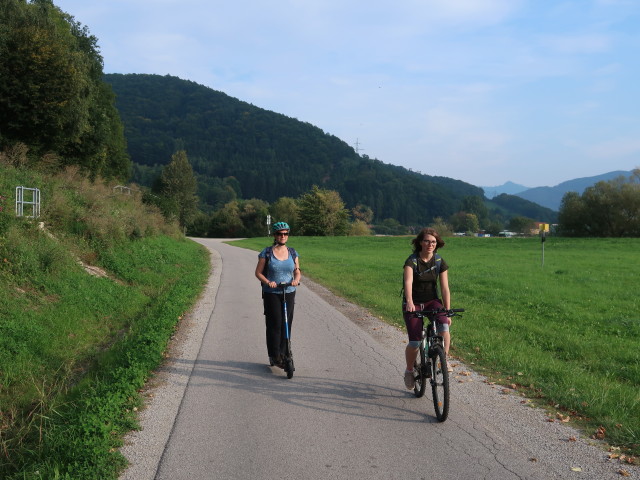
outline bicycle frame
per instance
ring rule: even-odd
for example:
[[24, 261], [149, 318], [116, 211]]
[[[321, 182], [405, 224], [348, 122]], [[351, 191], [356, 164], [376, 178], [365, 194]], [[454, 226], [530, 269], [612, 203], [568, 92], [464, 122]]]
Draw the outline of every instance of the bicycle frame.
[[449, 409], [449, 376], [446, 355], [444, 351], [444, 338], [437, 333], [437, 316], [443, 314], [449, 317], [456, 316], [465, 309], [437, 309], [417, 311], [413, 313], [422, 320], [426, 317], [429, 321], [423, 323], [422, 338], [419, 349], [419, 358], [416, 362], [417, 373], [415, 377], [415, 383], [414, 392], [417, 398], [424, 395], [428, 378], [432, 389], [434, 407], [437, 420], [441, 422], [447, 420]]
[[422, 333], [423, 339], [427, 339], [427, 344], [430, 348], [437, 343], [444, 347], [444, 340], [442, 336], [437, 334], [437, 316], [440, 314], [444, 314], [449, 317], [460, 316], [459, 313], [464, 312], [464, 309], [432, 309], [430, 310], [424, 310], [413, 312], [418, 318], [427, 318], [429, 321], [424, 323]]

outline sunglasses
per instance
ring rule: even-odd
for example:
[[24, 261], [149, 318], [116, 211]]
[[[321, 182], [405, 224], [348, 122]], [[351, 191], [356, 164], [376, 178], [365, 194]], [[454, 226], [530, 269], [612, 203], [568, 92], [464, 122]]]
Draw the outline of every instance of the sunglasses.
[[276, 232], [275, 235], [280, 236], [287, 236], [290, 234], [287, 232]]

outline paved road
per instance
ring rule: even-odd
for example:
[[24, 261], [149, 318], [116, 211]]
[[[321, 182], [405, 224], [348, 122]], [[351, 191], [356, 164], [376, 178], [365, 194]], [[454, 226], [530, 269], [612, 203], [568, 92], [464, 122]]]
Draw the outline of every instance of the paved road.
[[147, 392], [150, 406], [141, 413], [142, 430], [129, 436], [123, 452], [132, 463], [121, 479], [153, 479], [386, 479], [619, 479], [622, 467], [634, 478], [640, 478], [637, 469], [608, 461], [604, 452], [582, 440], [572, 441], [577, 432], [557, 422], [548, 422], [544, 413], [525, 404], [521, 397], [488, 384], [463, 365], [457, 365], [452, 384], [452, 405], [449, 419], [443, 424], [436, 422], [430, 397], [418, 399], [404, 389], [402, 378], [404, 334], [390, 327], [355, 324], [305, 283], [298, 289], [292, 339], [296, 365], [295, 377], [288, 381], [281, 370], [268, 366], [259, 286], [253, 275], [257, 257], [256, 252], [229, 246], [213, 239], [197, 239], [212, 251], [213, 272], [204, 296], [186, 320], [165, 367]]

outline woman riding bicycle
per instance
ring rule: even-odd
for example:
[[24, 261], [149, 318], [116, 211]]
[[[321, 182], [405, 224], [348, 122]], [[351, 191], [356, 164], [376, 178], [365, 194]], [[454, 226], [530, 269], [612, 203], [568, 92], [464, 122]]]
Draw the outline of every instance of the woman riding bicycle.
[[274, 241], [272, 246], [267, 247], [260, 252], [255, 274], [262, 284], [262, 292], [266, 329], [266, 341], [270, 364], [284, 368], [283, 362], [286, 346], [286, 333], [284, 328], [282, 287], [277, 286], [283, 283], [290, 283], [285, 292], [287, 306], [289, 331], [293, 320], [296, 287], [299, 283], [301, 275], [298, 255], [295, 249], [286, 246], [290, 230], [289, 224], [282, 222], [275, 222], [273, 226]]
[[[413, 389], [415, 380], [413, 371], [419, 348], [420, 341], [422, 337], [422, 318], [417, 317], [413, 312], [422, 310], [443, 308], [450, 309], [450, 294], [448, 280], [448, 264], [436, 253], [439, 248], [444, 247], [445, 243], [434, 228], [423, 228], [417, 236], [412, 240], [413, 254], [408, 257], [404, 265], [404, 287], [403, 314], [409, 338], [409, 342], [405, 350], [406, 368], [404, 378], [407, 389]], [[445, 354], [449, 351], [450, 339], [449, 326], [452, 320], [445, 315], [440, 315], [437, 320], [438, 328], [438, 334], [443, 337]], [[439, 279], [442, 299], [438, 298], [437, 285]]]

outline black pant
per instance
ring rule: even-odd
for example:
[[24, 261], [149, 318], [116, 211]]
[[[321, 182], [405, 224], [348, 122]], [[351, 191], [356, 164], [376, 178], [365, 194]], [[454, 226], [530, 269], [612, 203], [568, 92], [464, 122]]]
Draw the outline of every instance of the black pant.
[[[266, 330], [266, 340], [268, 356], [273, 358], [286, 353], [286, 333], [284, 324], [283, 309], [283, 297], [282, 293], [263, 293], [263, 299]], [[287, 316], [289, 328], [289, 332], [291, 332], [295, 301], [295, 291], [286, 294], [287, 310]]]

